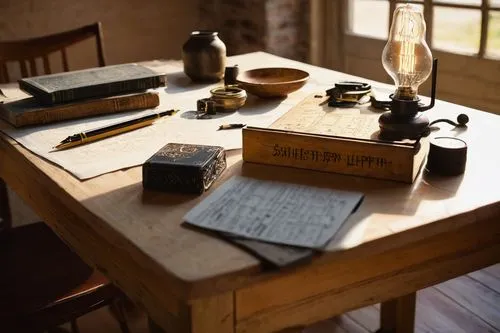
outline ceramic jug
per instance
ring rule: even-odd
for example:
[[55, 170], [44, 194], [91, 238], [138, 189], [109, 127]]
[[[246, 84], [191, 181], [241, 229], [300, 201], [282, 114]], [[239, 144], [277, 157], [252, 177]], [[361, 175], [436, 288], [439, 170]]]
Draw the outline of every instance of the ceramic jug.
[[195, 82], [215, 82], [219, 81], [224, 77], [224, 73], [226, 62], [226, 47], [222, 40], [218, 37], [218, 33], [213, 31], [193, 31], [188, 39], [184, 44], [182, 48], [182, 56], [185, 74]]

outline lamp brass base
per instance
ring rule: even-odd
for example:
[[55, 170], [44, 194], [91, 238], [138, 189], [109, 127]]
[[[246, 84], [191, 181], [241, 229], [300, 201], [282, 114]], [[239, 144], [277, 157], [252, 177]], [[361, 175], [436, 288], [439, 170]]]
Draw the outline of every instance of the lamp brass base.
[[379, 119], [380, 132], [379, 136], [381, 139], [395, 141], [395, 140], [412, 139], [417, 139], [423, 136], [427, 136], [430, 132], [429, 127], [429, 121], [427, 117], [421, 113], [417, 114], [413, 117], [406, 117], [396, 116], [390, 111], [382, 114]]

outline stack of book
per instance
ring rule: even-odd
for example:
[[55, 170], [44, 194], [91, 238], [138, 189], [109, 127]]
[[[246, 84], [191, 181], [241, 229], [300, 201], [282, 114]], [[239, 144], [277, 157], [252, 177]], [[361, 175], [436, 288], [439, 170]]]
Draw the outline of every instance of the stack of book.
[[141, 65], [137, 64], [123, 64], [62, 73], [19, 79], [19, 88], [30, 95], [11, 99], [7, 98], [0, 105], [0, 117], [16, 127], [45, 124], [66, 120], [140, 109], [152, 108], [159, 105], [159, 94], [149, 90], [166, 85], [166, 76]]

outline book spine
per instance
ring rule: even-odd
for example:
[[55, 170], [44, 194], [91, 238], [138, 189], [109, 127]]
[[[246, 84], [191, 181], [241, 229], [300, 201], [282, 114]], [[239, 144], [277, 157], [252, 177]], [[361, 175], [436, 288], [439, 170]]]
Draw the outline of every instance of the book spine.
[[[51, 98], [50, 99], [53, 104], [70, 102], [83, 99], [101, 97], [147, 90], [148, 89], [157, 88], [165, 84], [165, 80], [164, 75], [159, 75], [157, 76], [128, 80], [96, 85], [57, 91], [50, 94]], [[43, 100], [50, 100], [46, 98]]]
[[142, 94], [121, 96], [87, 101], [81, 103], [69, 104], [59, 106], [55, 106], [48, 109], [22, 113], [14, 119], [14, 126], [19, 127], [38, 124], [46, 124], [66, 120], [87, 117], [95, 116], [113, 113], [141, 109], [152, 108], [159, 105], [159, 94], [150, 92]]
[[18, 83], [20, 89], [33, 96], [36, 96], [36, 98], [41, 104], [46, 105], [50, 105], [54, 103], [54, 95], [47, 92], [37, 87], [36, 85], [27, 83], [23, 80], [19, 80]]
[[367, 177], [400, 181], [410, 183], [414, 180], [426, 153], [426, 147], [407, 147], [385, 144], [377, 144], [373, 142], [343, 139], [333, 137], [319, 136], [289, 132], [276, 132], [271, 130], [254, 128], [244, 128], [243, 133], [243, 161], [272, 165], [284, 166]]

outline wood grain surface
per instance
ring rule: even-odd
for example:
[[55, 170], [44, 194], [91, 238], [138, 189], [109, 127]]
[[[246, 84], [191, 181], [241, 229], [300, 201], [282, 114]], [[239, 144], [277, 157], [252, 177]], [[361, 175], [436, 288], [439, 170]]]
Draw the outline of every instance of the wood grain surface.
[[[440, 131], [432, 134], [457, 136], [466, 141], [469, 147], [466, 174], [451, 178], [438, 177], [423, 170], [412, 185], [394, 182], [281, 167], [242, 163], [240, 151], [228, 152], [228, 168], [212, 189], [202, 197], [148, 192], [142, 190], [140, 167], [110, 173], [82, 182], [58, 167], [34, 155], [4, 135], [0, 136], [0, 176], [68, 243], [88, 262], [97, 267], [122, 288], [133, 300], [145, 307], [153, 319], [164, 328], [169, 328], [170, 317], [176, 318], [191, 331], [196, 331], [196, 324], [211, 320], [212, 331], [265, 332], [311, 322], [339, 312], [409, 294], [420, 288], [454, 277], [499, 261], [500, 225], [500, 191], [500, 157], [495, 152], [500, 121], [498, 116], [439, 101], [429, 113], [431, 120], [440, 117], [456, 118], [459, 113], [467, 113], [471, 120], [469, 128], [460, 131], [443, 124]], [[365, 200], [356, 213], [352, 215], [324, 253], [316, 257], [307, 265], [277, 272], [264, 271], [257, 259], [235, 246], [210, 234], [186, 228], [181, 225], [184, 214], [232, 175], [241, 175], [364, 192]], [[312, 82], [327, 85], [341, 79], [353, 79], [347, 75], [283, 59], [262, 52], [230, 58], [244, 69], [254, 68], [262, 64], [278, 66], [295, 66], [310, 72]], [[208, 319], [208, 314], [196, 314], [203, 306], [215, 316], [232, 316], [234, 327], [227, 329], [227, 320]], [[235, 300], [232, 309], [224, 310], [212, 304], [221, 302], [229, 307], [229, 298]], [[9, 125], [0, 122], [0, 129]]]

